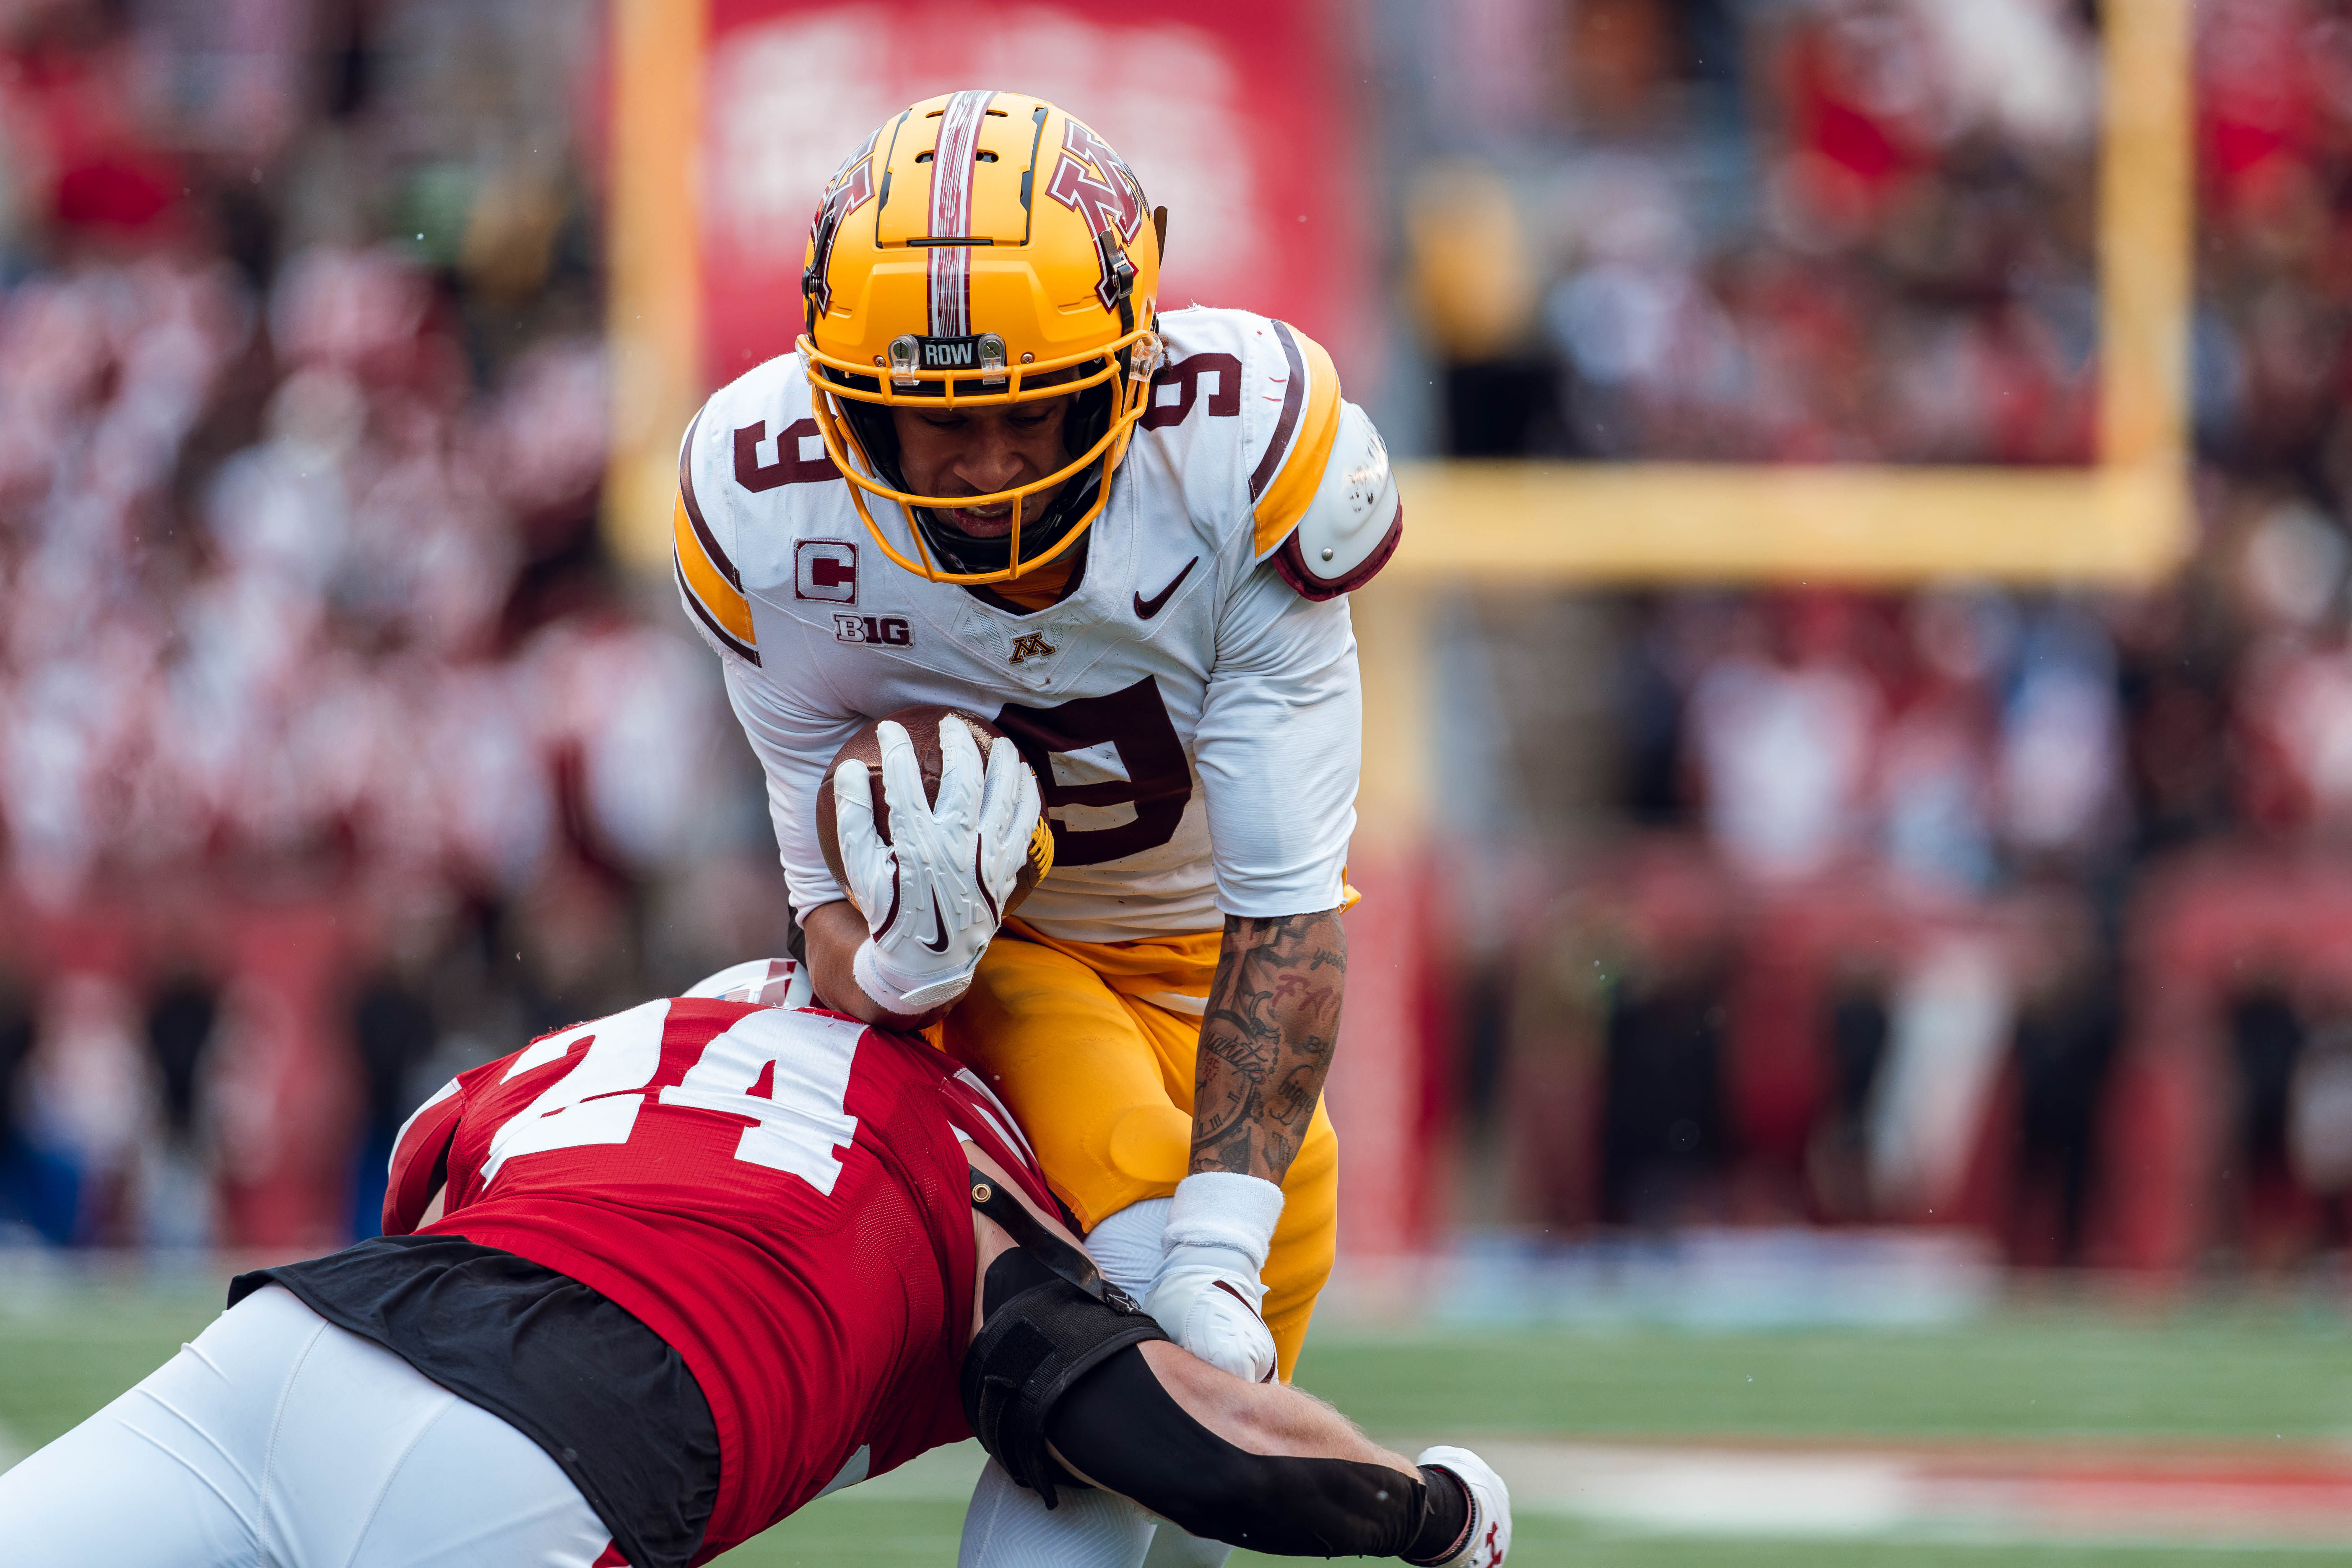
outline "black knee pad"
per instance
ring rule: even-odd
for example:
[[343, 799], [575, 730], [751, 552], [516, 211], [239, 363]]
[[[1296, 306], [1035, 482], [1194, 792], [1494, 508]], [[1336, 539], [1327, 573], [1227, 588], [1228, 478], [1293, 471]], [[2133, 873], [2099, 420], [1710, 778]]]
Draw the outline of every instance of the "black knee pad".
[[985, 1448], [1020, 1485], [1036, 1489], [1050, 1509], [1056, 1503], [1055, 1486], [1070, 1480], [1047, 1453], [1046, 1423], [1070, 1388], [1107, 1359], [1144, 1342], [1170, 1337], [1129, 1296], [1108, 1286], [1099, 1300], [1017, 1247], [992, 1263], [983, 1282], [983, 1323], [963, 1362], [960, 1390], [965, 1416]]
[[1467, 1500], [1384, 1466], [1334, 1458], [1276, 1458], [1252, 1454], [1226, 1441], [1191, 1417], [1161, 1386], [1139, 1351], [1115, 1353], [1061, 1399], [1046, 1422], [1054, 1445], [1086, 1468], [1088, 1478], [1199, 1536], [1272, 1554], [1324, 1557], [1432, 1554], [1460, 1532]]

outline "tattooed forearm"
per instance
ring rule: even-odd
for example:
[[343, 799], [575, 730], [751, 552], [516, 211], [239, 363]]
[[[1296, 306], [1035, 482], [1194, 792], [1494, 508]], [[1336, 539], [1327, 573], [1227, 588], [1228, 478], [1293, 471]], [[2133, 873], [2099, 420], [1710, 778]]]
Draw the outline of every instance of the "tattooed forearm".
[[1267, 920], [1228, 916], [1218, 966], [1203, 1020], [1197, 1062], [1191, 1171], [1241, 1173], [1280, 1183], [1296, 1156], [1320, 1097], [1335, 1046], [1346, 973], [1346, 943], [1339, 910]]

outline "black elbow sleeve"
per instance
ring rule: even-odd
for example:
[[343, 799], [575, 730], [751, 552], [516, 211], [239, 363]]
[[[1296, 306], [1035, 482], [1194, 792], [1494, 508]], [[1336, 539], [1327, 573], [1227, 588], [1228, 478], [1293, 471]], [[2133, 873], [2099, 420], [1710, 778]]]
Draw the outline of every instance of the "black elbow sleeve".
[[1160, 1385], [1139, 1350], [1129, 1347], [1107, 1359], [1066, 1393], [1047, 1417], [1046, 1431], [1055, 1447], [1101, 1486], [1120, 1493], [1193, 1534], [1271, 1554], [1304, 1556], [1404, 1556], [1426, 1536], [1445, 1533], [1423, 1481], [1381, 1465], [1328, 1458], [1255, 1456], [1224, 1440], [1192, 1418]]
[[989, 1268], [983, 1279], [983, 1326], [965, 1355], [960, 1390], [965, 1416], [985, 1448], [1019, 1485], [1036, 1490], [1049, 1508], [1055, 1506], [1055, 1487], [1070, 1481], [1046, 1451], [1049, 1417], [1076, 1385], [1104, 1361], [1147, 1341], [1168, 1338], [1152, 1318], [1115, 1288], [1096, 1299], [1023, 1249], [1003, 1253]]

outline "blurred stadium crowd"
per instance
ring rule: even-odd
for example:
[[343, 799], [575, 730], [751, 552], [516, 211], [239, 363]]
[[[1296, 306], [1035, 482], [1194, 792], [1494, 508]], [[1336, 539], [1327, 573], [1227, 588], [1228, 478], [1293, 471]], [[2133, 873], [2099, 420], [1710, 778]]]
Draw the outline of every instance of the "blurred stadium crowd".
[[[0, 1227], [74, 1244], [312, 1244], [371, 1224], [384, 1140], [449, 1068], [776, 942], [784, 917], [755, 776], [667, 592], [612, 569], [596, 533], [608, 370], [599, 348], [602, 46], [591, 9], [551, 0], [11, 2], [0, 29]], [[2139, 595], [1954, 585], [1906, 596], [1811, 591], [1463, 595], [1448, 611], [1441, 741], [1464, 780], [1444, 826], [1454, 910], [1434, 1093], [1466, 1150], [1457, 1214], [1560, 1236], [1702, 1220], [1960, 1223], [1990, 1231], [2019, 1262], [2292, 1263], [2345, 1247], [2352, 1173], [2352, 13], [2336, 0], [2220, 0], [2199, 7], [2198, 550], [2178, 580]], [[1361, 105], [1392, 234], [1391, 367], [1373, 408], [1402, 452], [1630, 460], [2084, 463], [2096, 426], [2095, 7], [2061, 0], [1385, 0], [1358, 11], [1381, 91]]]
[[441, 1075], [736, 951], [768, 950], [782, 915], [719, 695], [670, 604], [608, 569], [595, 527], [607, 425], [595, 195], [595, 14], [566, 4], [257, 4], [9, 5], [0, 16], [0, 805], [7, 869], [0, 930], [0, 1219], [53, 1240], [111, 1245], [315, 1240], [370, 1229], [391, 1131]]
[[[1472, 1178], [1472, 1207], [1559, 1229], [1710, 1220], [1948, 1221], [1990, 1230], [2019, 1262], [2287, 1263], [2343, 1250], [2352, 1163], [2352, 1010], [2343, 842], [2352, 806], [2346, 516], [2352, 508], [2352, 12], [2326, 0], [2239, 0], [2198, 7], [2199, 239], [2194, 387], [2200, 536], [2189, 571], [2149, 594], [2017, 592], [1969, 584], [1905, 597], [1793, 590], [1463, 603], [1453, 639], [1461, 689], [1495, 695], [1448, 732], [1454, 748], [1486, 746], [1500, 793], [1471, 800], [1455, 826], [1516, 893], [1486, 906], [1535, 913], [1532, 942], [1495, 914], [1470, 920], [1462, 1093], [1495, 1154]], [[1430, 353], [1434, 445], [1456, 455], [2021, 464], [2087, 461], [2095, 426], [2095, 8], [2045, 0], [1734, 4], [1581, 0], [1391, 18], [1396, 41], [1434, 61], [1403, 135], [1435, 151], [1403, 202], [1407, 283]], [[1603, 672], [1578, 689], [1538, 673], [1572, 663]], [[1525, 843], [1549, 836], [1560, 853], [1527, 870]]]
[[2095, 318], [2092, 221], [2097, 103], [2095, 43], [2079, 16], [2043, 0], [1993, 0], [1985, 5], [1666, 4], [1664, 0], [1589, 0], [1573, 5], [1465, 5], [1423, 10], [1426, 54], [1448, 68], [1422, 77], [1416, 141], [1454, 153], [1423, 167], [1406, 195], [1413, 293], [1444, 357], [1443, 438], [1455, 453], [1729, 460], [2080, 462], [2089, 458]]

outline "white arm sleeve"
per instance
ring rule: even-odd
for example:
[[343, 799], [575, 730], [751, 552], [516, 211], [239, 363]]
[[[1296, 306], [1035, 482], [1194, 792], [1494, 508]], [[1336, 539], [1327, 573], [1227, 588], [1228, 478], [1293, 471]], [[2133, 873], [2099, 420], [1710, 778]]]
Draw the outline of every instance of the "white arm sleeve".
[[826, 766], [863, 721], [858, 715], [818, 712], [798, 702], [754, 668], [735, 658], [721, 660], [730, 703], [765, 773], [769, 809], [786, 878], [788, 896], [796, 916], [845, 896], [825, 866], [816, 832], [815, 791], [824, 784]]
[[1269, 565], [1254, 569], [1225, 605], [1196, 746], [1196, 762], [1205, 793], [1219, 909], [1234, 916], [1270, 918], [1331, 910], [1341, 903], [1343, 869], [1354, 823], [1361, 747], [1361, 704], [1356, 649], [1346, 596], [1313, 604], [1298, 596]]

